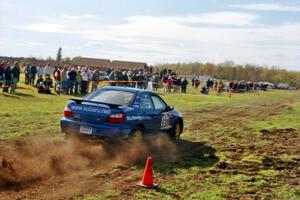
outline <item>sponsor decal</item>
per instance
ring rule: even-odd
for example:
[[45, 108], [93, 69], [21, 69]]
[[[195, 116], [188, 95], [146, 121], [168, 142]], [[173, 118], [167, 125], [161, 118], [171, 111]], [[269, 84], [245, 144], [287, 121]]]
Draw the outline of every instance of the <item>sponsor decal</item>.
[[133, 120], [143, 120], [152, 119], [150, 117], [144, 116], [128, 116], [127, 115], [126, 120], [130, 121]]
[[167, 115], [163, 115], [161, 119], [161, 129], [167, 129], [171, 128], [170, 122], [170, 118], [169, 115], [165, 114]]
[[71, 106], [72, 111], [73, 110], [87, 112], [97, 113], [110, 114], [111, 110], [106, 108], [99, 107], [87, 106], [82, 106], [75, 105]]
[[87, 105], [96, 106], [97, 107], [101, 107], [109, 109], [111, 108], [109, 106], [104, 104], [100, 104], [89, 102], [82, 102], [82, 104]]

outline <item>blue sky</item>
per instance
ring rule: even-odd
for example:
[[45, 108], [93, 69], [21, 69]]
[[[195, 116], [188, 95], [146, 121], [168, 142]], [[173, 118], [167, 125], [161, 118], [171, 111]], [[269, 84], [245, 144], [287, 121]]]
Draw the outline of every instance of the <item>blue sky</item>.
[[46, 0], [42, 1], [34, 0], [0, 0], [0, 55], [9, 56], [16, 56], [55, 57], [58, 47], [63, 47], [63, 57], [82, 56], [123, 60], [142, 61], [152, 64], [170, 62], [188, 62], [195, 61], [220, 63], [228, 59], [240, 64], [250, 63], [261, 65], [275, 66], [300, 71], [300, 0], [278, 1], [263, 0], [265, 1], [219, 0], [204, 1], [198, 0], [67, 0], [62, 1], [56, 0]]

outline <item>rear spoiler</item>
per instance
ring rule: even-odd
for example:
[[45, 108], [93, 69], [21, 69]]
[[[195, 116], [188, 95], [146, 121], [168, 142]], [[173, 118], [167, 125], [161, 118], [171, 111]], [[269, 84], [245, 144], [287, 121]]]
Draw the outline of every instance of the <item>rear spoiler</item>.
[[117, 108], [122, 105], [112, 104], [101, 102], [92, 101], [81, 99], [71, 99], [69, 100], [73, 101], [77, 104], [82, 104], [82, 102], [93, 103], [93, 104], [106, 105], [110, 107], [111, 108]]

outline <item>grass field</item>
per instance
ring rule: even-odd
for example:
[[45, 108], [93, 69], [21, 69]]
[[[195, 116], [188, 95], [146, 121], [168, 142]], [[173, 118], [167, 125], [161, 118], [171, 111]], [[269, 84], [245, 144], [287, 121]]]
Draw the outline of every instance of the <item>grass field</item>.
[[[234, 94], [230, 99], [227, 93], [220, 95], [201, 95], [190, 89], [190, 94], [171, 94], [162, 96], [168, 103], [183, 113], [186, 127], [181, 140], [176, 145], [179, 160], [157, 160], [154, 156], [154, 171], [155, 181], [160, 185], [159, 189], [154, 190], [138, 189], [135, 184], [141, 177], [143, 169], [143, 163], [133, 163], [108, 169], [90, 168], [74, 173], [51, 177], [37, 183], [34, 187], [39, 188], [33, 190], [31, 186], [17, 190], [13, 188], [0, 190], [0, 199], [22, 198], [33, 199], [37, 195], [43, 199], [132, 199], [274, 199], [300, 199], [300, 91], [269, 91], [256, 93]], [[0, 137], [2, 144], [9, 144], [22, 138], [35, 137], [57, 140], [64, 140], [60, 131], [59, 122], [64, 106], [71, 96], [38, 94], [32, 87], [21, 85], [28, 89], [20, 89], [14, 94], [5, 94], [0, 91]], [[67, 184], [71, 181], [80, 179], [79, 183], [73, 184], [72, 189]], [[288, 102], [293, 98], [293, 103]]]

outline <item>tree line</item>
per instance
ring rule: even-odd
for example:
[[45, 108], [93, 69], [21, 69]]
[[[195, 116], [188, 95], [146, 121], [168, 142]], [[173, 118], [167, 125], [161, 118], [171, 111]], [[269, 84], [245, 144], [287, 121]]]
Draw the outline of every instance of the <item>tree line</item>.
[[183, 75], [202, 75], [209, 76], [213, 78], [225, 80], [240, 80], [251, 81], [270, 82], [275, 84], [284, 83], [288, 84], [292, 86], [300, 87], [300, 71], [288, 71], [288, 70], [275, 67], [268, 68], [268, 67], [252, 65], [253, 64], [237, 65], [231, 61], [227, 61], [219, 64], [209, 63], [202, 63], [198, 62], [186, 63], [179, 63], [173, 64], [169, 63], [157, 65], [161, 69], [165, 69], [163, 68], [171, 69], [176, 72]]

